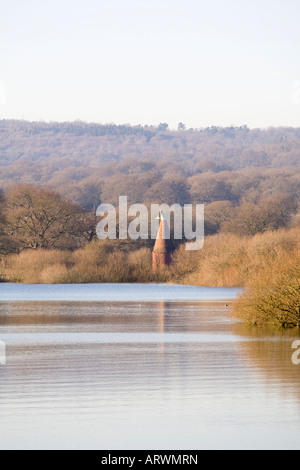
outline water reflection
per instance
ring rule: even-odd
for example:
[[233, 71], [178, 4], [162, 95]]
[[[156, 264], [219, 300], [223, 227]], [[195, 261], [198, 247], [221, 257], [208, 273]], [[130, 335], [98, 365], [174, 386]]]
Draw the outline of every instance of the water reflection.
[[275, 329], [271, 327], [258, 328], [256, 327], [247, 327], [241, 324], [233, 323], [231, 327], [233, 333], [241, 337], [249, 340], [238, 344], [239, 351], [243, 358], [247, 361], [247, 365], [251, 370], [253, 374], [262, 379], [266, 386], [272, 386], [285, 396], [290, 392], [300, 405], [300, 366], [296, 366], [292, 361], [292, 355], [294, 351], [292, 348], [294, 341], [300, 338], [300, 330], [296, 328], [287, 330], [281, 329]]
[[164, 333], [165, 331], [165, 319], [167, 307], [165, 302], [160, 302], [159, 307], [159, 322], [158, 320], [159, 327], [159, 331], [160, 333]]
[[6, 365], [0, 367], [0, 440], [2, 448], [92, 448], [101, 449], [155, 448], [159, 449], [236, 448], [298, 448], [300, 440], [300, 368], [293, 365], [291, 359], [291, 345], [298, 333], [290, 331], [284, 333], [268, 330], [247, 329], [232, 322], [223, 303], [178, 302], [161, 301], [144, 303], [130, 302], [0, 302], [0, 339], [6, 343]]
[[48, 332], [52, 331], [50, 327], [66, 328], [69, 333], [74, 329], [77, 333], [79, 325], [82, 331], [98, 331], [102, 333], [106, 331], [129, 332], [201, 332], [206, 331], [220, 333], [228, 331], [227, 323], [219, 320], [219, 312], [224, 317], [224, 307], [218, 303], [177, 302], [179, 303], [165, 302], [137, 303], [127, 302], [122, 303], [104, 302], [84, 302], [80, 303], [68, 302], [1, 302], [0, 307], [0, 323], [2, 332], [11, 331], [13, 327], [18, 327], [18, 331], [34, 331], [42, 326], [49, 327]]

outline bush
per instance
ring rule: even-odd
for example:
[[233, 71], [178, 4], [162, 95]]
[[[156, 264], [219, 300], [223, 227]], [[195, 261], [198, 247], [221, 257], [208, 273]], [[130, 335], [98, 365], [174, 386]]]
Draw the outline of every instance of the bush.
[[300, 229], [295, 229], [287, 230], [283, 229], [275, 232], [267, 232], [263, 234], [258, 234], [252, 237], [242, 237], [232, 234], [220, 234], [205, 238], [204, 248], [200, 251], [196, 252], [187, 252], [183, 246], [173, 255], [174, 263], [171, 269], [173, 279], [177, 282], [196, 285], [222, 287], [243, 287], [247, 286], [250, 280], [255, 277], [260, 269], [265, 268], [278, 259], [284, 258], [290, 254], [300, 252]]
[[174, 265], [172, 269], [176, 281], [186, 284], [221, 287], [239, 287], [243, 285], [247, 277], [248, 263], [248, 259], [246, 251], [247, 239], [230, 234], [221, 234], [216, 236], [206, 237], [204, 247], [201, 251], [195, 252], [189, 252], [185, 250], [184, 245], [174, 258]]
[[121, 247], [114, 243], [97, 241], [89, 244], [84, 248], [71, 252], [67, 252], [56, 250], [27, 250], [15, 255], [11, 255], [3, 258], [1, 263], [0, 278], [9, 282], [39, 284], [45, 283], [49, 284], [66, 283], [103, 283], [148, 282], [165, 282], [169, 280], [169, 270], [152, 273], [152, 258], [150, 249], [144, 248], [134, 251], [128, 251], [127, 245]]
[[68, 252], [64, 252], [57, 250], [53, 250], [49, 251], [40, 249], [41, 250], [27, 250], [17, 255], [11, 255], [4, 258], [1, 264], [2, 277], [7, 281], [12, 282], [29, 284], [30, 283], [57, 283], [64, 282], [71, 264], [71, 260], [72, 254]]
[[270, 324], [282, 327], [300, 327], [300, 253], [294, 253], [289, 256], [283, 252], [282, 255], [268, 266], [263, 266], [257, 274], [253, 276], [248, 286], [237, 302], [234, 307], [234, 315], [245, 322], [254, 325], [259, 325]]

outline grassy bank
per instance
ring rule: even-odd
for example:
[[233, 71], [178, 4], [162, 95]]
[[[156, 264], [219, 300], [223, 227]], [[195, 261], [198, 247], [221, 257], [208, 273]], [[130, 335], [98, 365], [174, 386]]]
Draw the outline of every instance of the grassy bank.
[[144, 282], [167, 281], [193, 285], [224, 287], [241, 287], [246, 286], [261, 273], [265, 272], [276, 262], [284, 261], [289, 257], [294, 258], [300, 251], [300, 228], [259, 234], [252, 237], [241, 237], [231, 234], [222, 234], [206, 237], [203, 250], [194, 252], [186, 251], [184, 244], [174, 253], [172, 266], [168, 270], [155, 274], [152, 270], [152, 257], [150, 248], [135, 249], [135, 244], [121, 244], [116, 241], [95, 241], [88, 244], [83, 248], [73, 251], [51, 250], [26, 250], [18, 254], [3, 256], [0, 265], [0, 274], [5, 281], [24, 283], [77, 283], [100, 282]]
[[19, 254], [7, 256], [2, 259], [0, 270], [2, 279], [8, 282], [40, 284], [46, 283], [50, 284], [67, 283], [88, 283], [159, 282], [165, 282], [168, 277], [167, 273], [162, 272], [158, 275], [152, 272], [151, 263], [152, 263], [151, 252], [148, 248], [143, 248], [133, 252], [129, 251], [120, 251], [110, 242], [93, 242], [78, 250], [72, 252], [56, 250], [26, 250]]
[[172, 270], [172, 277], [178, 282], [186, 284], [222, 287], [246, 287], [252, 279], [256, 277], [259, 272], [264, 272], [271, 265], [277, 261], [284, 260], [288, 257], [300, 253], [300, 230], [298, 229], [282, 230], [274, 232], [267, 232], [263, 234], [258, 234], [252, 237], [241, 237], [231, 234], [220, 234], [206, 238], [203, 250], [196, 252], [186, 252], [183, 246], [174, 254], [174, 264]]

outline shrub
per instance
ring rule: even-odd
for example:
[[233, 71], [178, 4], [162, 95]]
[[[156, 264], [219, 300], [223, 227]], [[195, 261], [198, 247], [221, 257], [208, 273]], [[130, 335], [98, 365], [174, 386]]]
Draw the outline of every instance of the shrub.
[[257, 325], [270, 324], [283, 327], [300, 327], [300, 254], [293, 253], [292, 256], [285, 254], [274, 261], [267, 267], [265, 266], [254, 276], [253, 276], [246, 289], [237, 302], [234, 307], [234, 316], [241, 319], [247, 323]]
[[17, 255], [6, 256], [2, 262], [1, 268], [3, 278], [7, 281], [19, 283], [54, 283], [63, 282], [64, 277], [67, 275], [67, 272], [71, 265], [71, 258], [72, 254], [68, 252], [64, 252], [57, 250], [26, 250]]
[[249, 281], [257, 275], [258, 271], [263, 268], [267, 269], [270, 264], [291, 254], [300, 252], [300, 231], [298, 228], [287, 230], [283, 229], [275, 232], [267, 232], [263, 234], [257, 234], [252, 237], [240, 237], [236, 235], [223, 233], [205, 238], [204, 248], [200, 251], [196, 252], [187, 252], [183, 246], [174, 254], [174, 264], [171, 270], [173, 279], [181, 283], [207, 286], [226, 287], [243, 287], [248, 285]]
[[9, 282], [38, 284], [43, 283], [53, 284], [62, 283], [104, 283], [145, 282], [165, 282], [169, 280], [169, 270], [153, 273], [152, 264], [151, 249], [145, 248], [134, 251], [129, 251], [127, 245], [118, 248], [116, 243], [95, 241], [89, 244], [84, 248], [72, 252], [55, 250], [27, 250], [15, 255], [11, 255], [2, 259], [0, 273], [0, 278]]

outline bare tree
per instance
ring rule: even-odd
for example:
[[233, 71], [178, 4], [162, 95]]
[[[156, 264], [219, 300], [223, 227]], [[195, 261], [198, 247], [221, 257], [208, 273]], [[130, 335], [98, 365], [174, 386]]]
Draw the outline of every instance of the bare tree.
[[234, 216], [228, 221], [224, 222], [221, 226], [223, 231], [234, 233], [243, 236], [252, 236], [258, 233], [263, 233], [267, 231], [273, 231], [288, 225], [291, 219], [291, 215], [297, 210], [297, 204], [293, 198], [288, 195], [279, 193], [261, 201], [257, 204], [251, 203], [246, 203], [236, 209]]
[[64, 200], [59, 194], [47, 189], [41, 189], [28, 185], [20, 185], [7, 191], [7, 221], [6, 232], [14, 243], [18, 245], [20, 249], [29, 248], [33, 249], [44, 248], [55, 248], [69, 249], [77, 247], [86, 228], [81, 222], [82, 210], [70, 202]]

